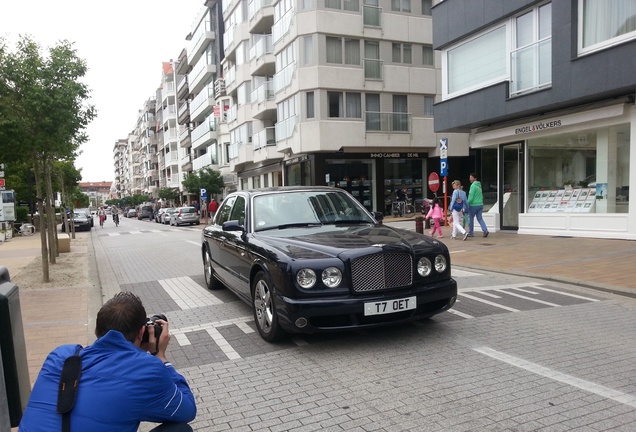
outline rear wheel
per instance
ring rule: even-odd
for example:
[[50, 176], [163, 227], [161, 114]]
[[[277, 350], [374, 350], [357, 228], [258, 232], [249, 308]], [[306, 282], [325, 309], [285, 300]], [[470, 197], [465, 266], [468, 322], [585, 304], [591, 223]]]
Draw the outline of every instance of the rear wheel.
[[213, 266], [211, 256], [208, 248], [206, 246], [204, 257], [204, 273], [206, 285], [208, 289], [213, 290], [217, 290], [223, 287], [221, 283], [215, 278]]
[[262, 338], [270, 343], [281, 339], [285, 334], [279, 323], [275, 306], [272, 289], [264, 272], [260, 271], [256, 275], [253, 283], [252, 290], [253, 308], [255, 323]]

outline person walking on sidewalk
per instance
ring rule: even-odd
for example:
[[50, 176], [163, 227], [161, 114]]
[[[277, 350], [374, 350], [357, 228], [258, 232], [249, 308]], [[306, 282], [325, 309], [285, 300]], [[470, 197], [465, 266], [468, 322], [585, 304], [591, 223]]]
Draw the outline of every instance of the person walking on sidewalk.
[[438, 197], [434, 197], [431, 208], [425, 218], [427, 219], [432, 218], [434, 222], [433, 228], [430, 232], [430, 236], [434, 236], [435, 232], [438, 231], [439, 233], [438, 239], [443, 237], [443, 235], [441, 227], [440, 222], [443, 216], [443, 212], [441, 206], [440, 206]]
[[468, 237], [474, 237], [474, 219], [477, 218], [483, 233], [483, 237], [487, 237], [489, 234], [486, 224], [483, 219], [482, 212], [483, 214], [483, 197], [482, 186], [479, 181], [476, 173], [471, 173], [469, 177], [471, 184], [468, 195], [469, 213], [469, 222]]
[[218, 203], [217, 203], [215, 198], [211, 198], [210, 202], [208, 206], [209, 222], [212, 223], [215, 216], [215, 214], [218, 209]]
[[463, 228], [463, 215], [468, 209], [468, 200], [466, 194], [461, 187], [461, 183], [459, 180], [455, 180], [451, 183], [454, 190], [451, 199], [451, 208], [453, 223], [453, 228], [451, 238], [455, 240], [458, 230], [462, 235], [465, 241], [469, 233]]
[[[65, 421], [70, 421], [70, 430], [75, 432], [82, 431], [100, 432], [104, 431], [137, 431], [141, 421], [177, 424], [191, 422], [196, 417], [196, 405], [194, 397], [186, 381], [165, 358], [170, 336], [167, 321], [154, 317], [154, 324], [148, 323], [145, 309], [139, 297], [130, 292], [120, 292], [105, 303], [97, 314], [95, 333], [98, 339], [90, 346], [83, 348], [79, 345], [62, 345], [49, 354], [43, 365], [32, 391], [19, 427], [19, 432], [62, 431], [63, 416], [57, 412], [60, 401], [70, 401], [70, 414], [65, 414]], [[70, 395], [63, 391], [59, 392], [63, 366], [69, 357], [73, 360], [79, 354], [79, 364], [68, 380], [70, 369], [64, 368], [65, 380], [69, 385], [61, 388], [74, 388]], [[157, 325], [161, 330], [157, 341]]]

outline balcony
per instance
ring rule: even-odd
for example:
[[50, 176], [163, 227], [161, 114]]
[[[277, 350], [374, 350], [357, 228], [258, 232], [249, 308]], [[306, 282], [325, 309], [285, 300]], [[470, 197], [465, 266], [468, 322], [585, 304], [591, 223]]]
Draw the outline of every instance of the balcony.
[[253, 35], [253, 44], [250, 50], [250, 74], [254, 76], [272, 76], [275, 72], [275, 59], [273, 52], [272, 35]]
[[191, 146], [191, 140], [190, 129], [188, 126], [182, 125], [180, 127], [179, 142], [181, 147], [187, 147]]
[[267, 146], [276, 146], [276, 138], [275, 127], [271, 126], [273, 127], [268, 127], [254, 134], [252, 138], [253, 146], [254, 150], [257, 150]]
[[510, 96], [512, 97], [550, 87], [552, 83], [551, 78], [552, 64], [551, 60], [552, 48], [552, 43], [551, 38], [548, 38], [511, 52], [510, 57], [512, 69], [510, 87]]
[[165, 152], [164, 154], [164, 158], [165, 166], [174, 165], [178, 165], [180, 161], [179, 160], [178, 153], [175, 149], [174, 151]]
[[189, 152], [183, 157], [181, 158], [180, 162], [182, 169], [182, 171], [187, 171], [191, 169], [192, 167], [192, 156]]
[[295, 115], [282, 121], [276, 123], [275, 128], [275, 136], [277, 142], [283, 140], [290, 138], [293, 134], [299, 118]]
[[289, 9], [272, 27], [273, 44], [276, 44], [284, 35], [288, 33], [291, 26], [292, 19], [295, 13], [294, 9]]
[[178, 110], [178, 120], [180, 123], [185, 121], [189, 116], [189, 101], [184, 101], [181, 105]]
[[187, 75], [177, 75], [177, 97], [179, 98], [183, 98], [187, 95], [189, 90], [188, 88], [188, 84]]
[[382, 13], [382, 8], [376, 6], [366, 5], [362, 6], [363, 25], [366, 27], [381, 27], [382, 23], [381, 21]]
[[365, 130], [368, 134], [373, 132], [389, 134], [394, 133], [411, 133], [411, 119], [412, 115], [408, 113], [380, 112], [375, 112], [365, 111]]
[[193, 130], [191, 134], [192, 144], [193, 149], [197, 149], [208, 144], [213, 141], [216, 137], [216, 127], [215, 120], [213, 116], [209, 116], [198, 126]]
[[201, 91], [190, 103], [190, 117], [193, 122], [198, 122], [202, 120], [213, 110], [214, 104], [214, 84], [210, 83], [205, 87]]
[[259, 86], [251, 93], [252, 113], [252, 117], [259, 120], [272, 119], [276, 116], [276, 105], [274, 101], [273, 81], [267, 81]]
[[248, 5], [248, 16], [250, 27], [250, 33], [260, 33], [261, 31], [271, 29], [273, 22], [273, 13], [272, 0], [251, 0]]
[[192, 166], [193, 171], [197, 171], [208, 166], [217, 165], [217, 161], [214, 152], [210, 151], [214, 149], [212, 145], [208, 148], [208, 152], [194, 159]]
[[274, 84], [274, 88], [275, 94], [279, 92], [290, 85], [294, 77], [296, 69], [296, 63], [292, 62], [286, 66], [280, 71], [275, 74], [273, 78]]
[[188, 80], [190, 84], [190, 88], [189, 89], [191, 93], [195, 94], [199, 93], [204, 86], [208, 83], [216, 72], [216, 66], [212, 63], [207, 62], [210, 60], [207, 55], [206, 56], [202, 56], [198, 63], [193, 68], [188, 76]]
[[188, 57], [188, 61], [192, 64], [196, 63], [205, 51], [210, 42], [212, 42], [215, 38], [215, 29], [212, 22], [207, 20], [200, 23], [200, 24], [194, 33], [187, 49]]

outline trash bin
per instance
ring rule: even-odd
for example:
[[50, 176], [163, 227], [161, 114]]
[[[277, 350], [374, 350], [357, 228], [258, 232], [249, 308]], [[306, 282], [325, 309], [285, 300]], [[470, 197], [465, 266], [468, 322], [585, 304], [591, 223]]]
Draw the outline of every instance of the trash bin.
[[10, 276], [7, 267], [0, 267], [0, 353], [2, 361], [2, 370], [4, 378], [4, 390], [6, 395], [11, 427], [18, 427], [30, 395], [31, 390], [25, 341], [22, 322], [18, 287], [10, 281]]

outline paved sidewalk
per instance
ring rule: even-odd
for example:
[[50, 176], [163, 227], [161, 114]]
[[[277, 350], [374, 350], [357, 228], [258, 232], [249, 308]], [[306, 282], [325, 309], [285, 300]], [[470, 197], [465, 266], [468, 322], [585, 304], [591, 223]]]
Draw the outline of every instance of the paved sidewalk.
[[[571, 283], [636, 297], [636, 271], [633, 264], [636, 260], [636, 241], [520, 235], [513, 233], [501, 232], [491, 233], [486, 239], [479, 233], [465, 241], [450, 239], [450, 227], [445, 227], [442, 241], [450, 248], [453, 266], [521, 275]], [[101, 304], [101, 288], [95, 272], [95, 263], [91, 231], [83, 244], [78, 240], [72, 240], [71, 254], [80, 253], [87, 257], [88, 283], [71, 287], [56, 287], [54, 282], [50, 286], [32, 290], [19, 290], [32, 384], [49, 350], [61, 344], [78, 342], [84, 344], [91, 343], [95, 315]], [[38, 234], [30, 237], [17, 237], [0, 245], [0, 266], [7, 266], [12, 280], [35, 264], [35, 260], [40, 260], [40, 238]], [[386, 220], [386, 224], [415, 231], [415, 220], [399, 221]]]

